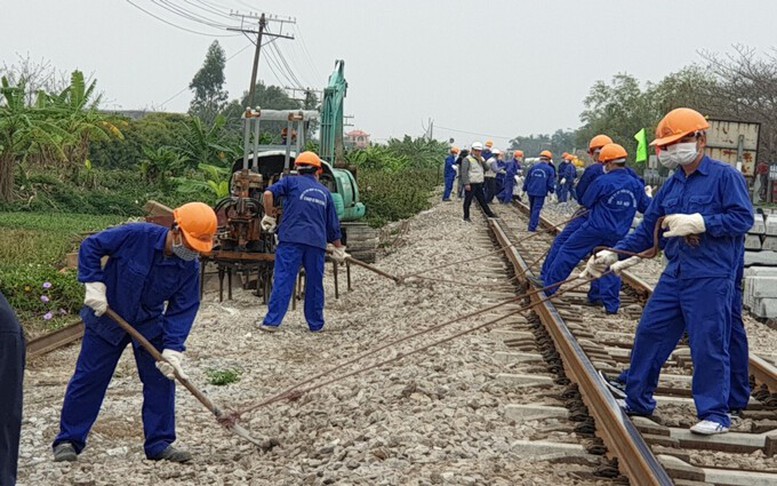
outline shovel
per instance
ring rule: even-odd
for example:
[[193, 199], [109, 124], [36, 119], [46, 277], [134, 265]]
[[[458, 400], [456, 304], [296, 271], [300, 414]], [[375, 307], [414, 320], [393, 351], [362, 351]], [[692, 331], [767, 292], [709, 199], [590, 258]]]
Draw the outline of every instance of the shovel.
[[[240, 425], [236, 423], [235, 418], [226, 414], [220, 409], [205, 395], [194, 385], [187, 379], [180, 376], [177, 370], [174, 370], [175, 378], [200, 402], [213, 414], [221, 425], [230, 430], [240, 437], [260, 447], [264, 447], [263, 443], [252, 437], [246, 429]], [[105, 314], [113, 320], [135, 340], [157, 361], [166, 362], [159, 351], [138, 331], [120, 316], [108, 307]]]

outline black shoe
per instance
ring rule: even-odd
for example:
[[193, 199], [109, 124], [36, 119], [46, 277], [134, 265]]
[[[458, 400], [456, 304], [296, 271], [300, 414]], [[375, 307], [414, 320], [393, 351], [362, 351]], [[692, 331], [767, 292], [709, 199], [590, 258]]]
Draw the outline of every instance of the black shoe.
[[470, 223], [472, 222], [470, 218], [464, 218], [463, 221], [466, 222]]
[[73, 462], [77, 460], [77, 453], [74, 448], [72, 444], [68, 442], [63, 442], [56, 445], [53, 450], [54, 456], [54, 462]]
[[611, 377], [602, 371], [600, 369], [599, 374], [604, 382], [607, 388], [612, 394], [615, 397], [619, 399], [625, 399], [627, 395], [625, 391], [625, 384]]
[[546, 286], [545, 285], [541, 277], [531, 276], [527, 277], [528, 278], [526, 279], [536, 287], [540, 288], [544, 288]]
[[150, 459], [155, 461], [164, 460], [177, 463], [186, 463], [191, 461], [194, 457], [189, 452], [175, 448], [173, 445], [170, 445], [158, 456]]

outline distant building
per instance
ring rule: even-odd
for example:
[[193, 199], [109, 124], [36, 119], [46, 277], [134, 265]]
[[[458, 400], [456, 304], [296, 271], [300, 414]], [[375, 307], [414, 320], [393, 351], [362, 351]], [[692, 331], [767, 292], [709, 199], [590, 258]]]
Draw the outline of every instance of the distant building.
[[353, 148], [360, 149], [366, 149], [370, 144], [370, 134], [360, 130], [354, 130], [345, 134], [344, 141], [345, 147], [349, 149]]

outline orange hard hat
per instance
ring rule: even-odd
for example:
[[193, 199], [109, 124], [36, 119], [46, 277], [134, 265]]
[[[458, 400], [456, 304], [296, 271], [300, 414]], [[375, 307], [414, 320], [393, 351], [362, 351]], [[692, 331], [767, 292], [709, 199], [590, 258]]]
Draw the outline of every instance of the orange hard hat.
[[624, 147], [618, 144], [610, 143], [601, 148], [601, 151], [599, 155], [599, 162], [603, 164], [621, 159], [625, 160], [628, 154]]
[[593, 150], [599, 149], [608, 144], [613, 143], [613, 140], [607, 135], [600, 134], [593, 137], [589, 143], [589, 153], [595, 151]]
[[456, 154], [460, 153], [460, 149], [457, 147], [453, 146], [452, 148], [451, 146], [450, 152]]
[[213, 244], [213, 239], [217, 231], [218, 223], [216, 213], [211, 207], [204, 203], [200, 202], [191, 202], [183, 205], [175, 209], [173, 213], [174, 220], [177, 226], [180, 230], [186, 243], [193, 249], [199, 252], [204, 253], [211, 251]]
[[495, 144], [494, 143], [492, 140], [488, 140], [485, 142], [485, 146], [490, 148], [491, 147]]
[[321, 160], [318, 155], [314, 152], [310, 151], [305, 151], [298, 155], [295, 159], [295, 165], [305, 165], [312, 166], [320, 169], [322, 165]]
[[519, 157], [524, 157], [524, 154], [522, 150], [515, 150], [514, 153], [514, 157], [518, 158]]
[[544, 150], [538, 154], [542, 157], [545, 157], [549, 159], [552, 159], [553, 155], [552, 154], [549, 150]]
[[649, 145], [663, 147], [676, 142], [689, 135], [709, 129], [709, 122], [698, 112], [689, 108], [678, 108], [669, 112], [659, 123], [656, 130], [656, 137]]

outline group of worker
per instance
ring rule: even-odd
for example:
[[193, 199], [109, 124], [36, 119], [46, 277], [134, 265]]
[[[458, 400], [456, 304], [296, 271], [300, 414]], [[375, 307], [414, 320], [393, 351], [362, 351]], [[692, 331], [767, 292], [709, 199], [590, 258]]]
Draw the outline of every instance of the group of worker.
[[[186, 378], [183, 366], [185, 344], [199, 307], [200, 267], [198, 256], [211, 252], [218, 224], [214, 210], [204, 203], [192, 202], [175, 209], [171, 228], [146, 223], [129, 224], [106, 230], [85, 239], [79, 251], [78, 279], [85, 284], [85, 305], [81, 312], [85, 331], [74, 374], [68, 385], [61, 414], [59, 433], [53, 443], [54, 461], [75, 461], [86, 445], [88, 434], [97, 417], [107, 388], [123, 350], [131, 343], [143, 389], [142, 414], [146, 457], [151, 460], [190, 462], [191, 454], [175, 446], [175, 376]], [[320, 158], [314, 152], [303, 152], [295, 158], [296, 177], [286, 176], [263, 192], [265, 215], [260, 224], [265, 231], [277, 232], [279, 242], [275, 254], [273, 286], [266, 315], [258, 326], [261, 330], [276, 331], [286, 313], [300, 266], [306, 271], [305, 317], [311, 332], [320, 332], [324, 326], [324, 302], [323, 273], [327, 250], [334, 261], [343, 262], [349, 256], [341, 242], [340, 226], [331, 194], [317, 179], [323, 171]], [[105, 314], [109, 305], [112, 310], [129, 322], [162, 354], [159, 362]], [[276, 203], [283, 202], [283, 217], [278, 228]], [[107, 264], [103, 267], [100, 260], [107, 256]]]
[[[692, 390], [699, 420], [691, 429], [693, 433], [707, 435], [725, 433], [747, 404], [750, 396], [747, 339], [742, 320], [741, 284], [744, 261], [744, 237], [753, 224], [753, 210], [743, 175], [731, 166], [712, 159], [704, 153], [709, 125], [704, 117], [693, 109], [679, 108], [668, 113], [657, 126], [654, 145], [661, 164], [674, 171], [653, 198], [651, 189], [626, 165], [627, 151], [604, 134], [594, 137], [589, 144], [589, 154], [596, 163], [586, 169], [576, 187], [581, 209], [556, 238], [534, 283], [552, 295], [566, 281], [576, 265], [601, 246], [609, 248], [591, 255], [582, 276], [592, 278], [587, 300], [593, 305], [602, 306], [609, 314], [619, 311], [620, 272], [639, 261], [635, 254], [658, 245], [669, 261], [644, 310], [637, 329], [629, 368], [615, 378], [601, 373], [606, 385], [622, 400], [621, 405], [628, 414], [650, 416], [657, 405], [653, 397], [662, 367], [686, 331], [694, 367]], [[632, 234], [627, 233], [636, 212], [643, 212], [643, 220]], [[663, 231], [654, 243], [656, 225]]]

